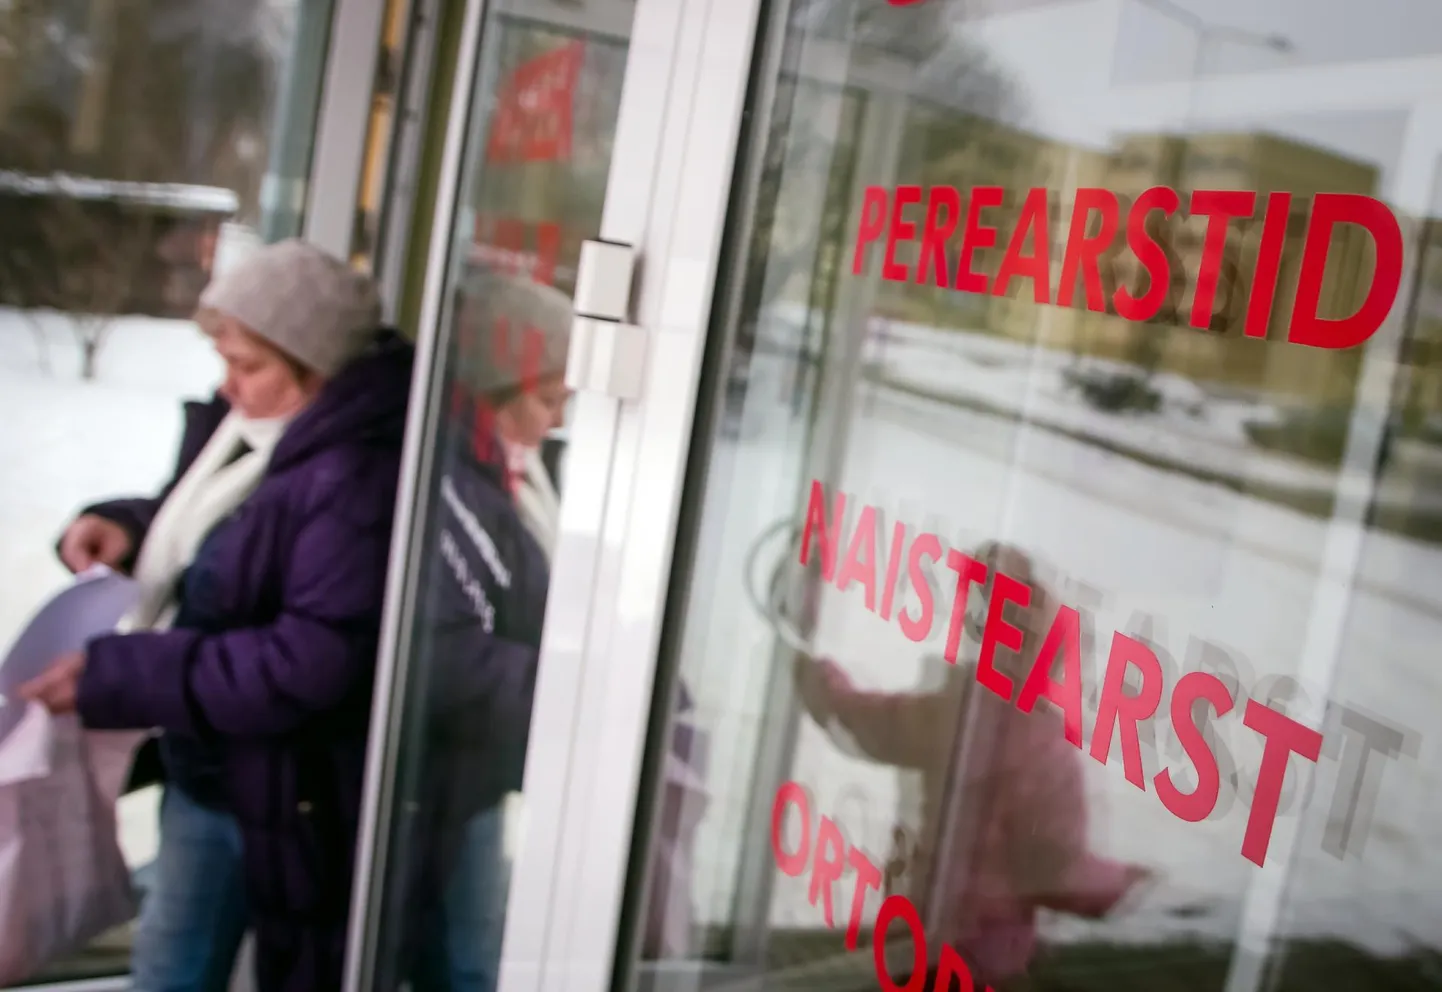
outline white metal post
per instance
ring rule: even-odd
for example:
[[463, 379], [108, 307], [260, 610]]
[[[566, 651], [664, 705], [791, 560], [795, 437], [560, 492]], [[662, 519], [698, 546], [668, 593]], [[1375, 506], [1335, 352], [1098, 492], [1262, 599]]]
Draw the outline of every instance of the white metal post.
[[316, 137], [310, 160], [307, 207], [303, 231], [306, 239], [341, 258], [349, 258], [356, 217], [361, 176], [365, 157], [386, 0], [334, 0], [320, 109], [316, 119]]
[[526, 836], [513, 878], [501, 972], [501, 991], [602, 992], [610, 987], [674, 540], [693, 412], [749, 71], [759, 0], [638, 0], [635, 10], [627, 71], [600, 236], [638, 249], [642, 264], [634, 321], [648, 331], [651, 343], [641, 398], [625, 405], [603, 394], [581, 394], [572, 439], [560, 546], [555, 564], [526, 773]]

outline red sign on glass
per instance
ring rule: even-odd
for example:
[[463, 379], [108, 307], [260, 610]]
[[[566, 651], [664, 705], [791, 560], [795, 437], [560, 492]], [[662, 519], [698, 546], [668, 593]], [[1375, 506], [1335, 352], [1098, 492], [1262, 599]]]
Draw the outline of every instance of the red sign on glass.
[[[1166, 186], [1154, 186], [1129, 199], [1105, 188], [1077, 188], [1057, 278], [1053, 276], [1051, 191], [1039, 186], [1022, 193], [1019, 216], [1009, 235], [982, 215], [1005, 205], [1008, 191], [999, 185], [970, 187], [902, 185], [891, 188], [873, 185], [865, 189], [851, 272], [862, 275], [871, 244], [885, 245], [879, 276], [885, 281], [921, 284], [963, 292], [1005, 296], [1012, 281], [1031, 282], [1034, 302], [1115, 314], [1129, 321], [1147, 322], [1160, 315], [1176, 275], [1192, 278], [1194, 289], [1189, 325], [1203, 331], [1211, 328], [1224, 275], [1228, 231], [1234, 222], [1260, 226], [1260, 240], [1246, 308], [1244, 334], [1266, 339], [1276, 299], [1293, 203], [1292, 193], [1201, 189], [1187, 195]], [[1384, 203], [1361, 194], [1319, 192], [1312, 196], [1287, 341], [1326, 350], [1360, 346], [1382, 326], [1397, 298], [1402, 283], [1404, 238], [1398, 219]], [[1355, 226], [1370, 239], [1376, 262], [1364, 297], [1348, 317], [1322, 317], [1323, 290], [1336, 229]], [[1148, 224], [1154, 214], [1168, 219], [1179, 213], [1206, 219], [1206, 235], [1195, 273], [1173, 271], [1179, 265]], [[1147, 275], [1148, 290], [1137, 296], [1129, 286], [1109, 286], [1102, 269], [1116, 247], [1130, 253]], [[994, 272], [977, 271], [978, 253], [1004, 247], [1004, 254]], [[898, 247], [913, 246], [919, 256], [915, 266], [899, 260]]]
[[487, 157], [490, 162], [509, 163], [567, 160], [571, 155], [574, 93], [584, 53], [584, 42], [574, 41], [524, 62], [514, 70], [501, 90], [488, 141]]

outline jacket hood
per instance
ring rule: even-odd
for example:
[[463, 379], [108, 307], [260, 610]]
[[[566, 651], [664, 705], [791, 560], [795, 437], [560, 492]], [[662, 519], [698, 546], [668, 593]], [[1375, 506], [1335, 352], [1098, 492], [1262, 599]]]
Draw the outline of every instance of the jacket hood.
[[273, 453], [271, 465], [274, 470], [303, 460], [319, 451], [341, 444], [362, 444], [370, 446], [399, 446], [404, 438], [415, 349], [394, 330], [386, 329], [379, 332], [372, 347], [329, 380], [313, 403], [305, 409], [289, 427]]

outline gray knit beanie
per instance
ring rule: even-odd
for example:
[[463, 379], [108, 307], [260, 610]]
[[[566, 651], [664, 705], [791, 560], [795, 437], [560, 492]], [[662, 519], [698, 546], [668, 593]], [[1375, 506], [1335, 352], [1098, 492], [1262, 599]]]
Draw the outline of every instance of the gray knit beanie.
[[199, 306], [230, 316], [298, 362], [326, 378], [332, 377], [374, 341], [381, 317], [378, 295], [372, 280], [314, 245], [292, 238], [256, 250], [210, 283], [200, 296]]
[[573, 316], [572, 299], [550, 286], [485, 267], [471, 272], [462, 284], [464, 319], [475, 336], [461, 357], [462, 373], [468, 386], [479, 395], [493, 395], [524, 386], [528, 379], [559, 375], [565, 373]]

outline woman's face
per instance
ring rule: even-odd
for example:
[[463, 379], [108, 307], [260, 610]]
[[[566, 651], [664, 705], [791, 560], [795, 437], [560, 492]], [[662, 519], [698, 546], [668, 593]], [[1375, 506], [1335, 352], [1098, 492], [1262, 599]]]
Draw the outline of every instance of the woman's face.
[[539, 379], [534, 388], [526, 389], [508, 401], [497, 410], [496, 419], [497, 428], [503, 439], [514, 445], [529, 448], [539, 447], [549, 431], [561, 426], [564, 420], [565, 405], [571, 395], [561, 375]]
[[236, 321], [223, 315], [209, 314], [199, 318], [202, 327], [210, 337], [225, 366], [225, 377], [220, 392], [236, 411], [246, 418], [261, 420], [293, 416], [310, 403], [323, 383], [319, 376], [299, 369], [278, 350]]

